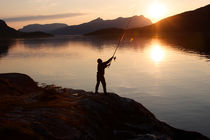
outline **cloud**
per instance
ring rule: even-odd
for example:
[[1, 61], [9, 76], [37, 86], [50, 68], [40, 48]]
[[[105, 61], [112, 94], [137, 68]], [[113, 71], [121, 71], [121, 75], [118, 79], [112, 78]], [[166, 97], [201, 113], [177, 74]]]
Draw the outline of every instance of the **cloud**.
[[22, 16], [16, 17], [6, 18], [2, 19], [6, 21], [6, 22], [10, 22], [25, 21], [40, 20], [55, 19], [63, 18], [72, 17], [86, 15], [83, 13], [63, 13], [65, 14], [60, 14], [48, 15], [44, 15], [28, 16]]

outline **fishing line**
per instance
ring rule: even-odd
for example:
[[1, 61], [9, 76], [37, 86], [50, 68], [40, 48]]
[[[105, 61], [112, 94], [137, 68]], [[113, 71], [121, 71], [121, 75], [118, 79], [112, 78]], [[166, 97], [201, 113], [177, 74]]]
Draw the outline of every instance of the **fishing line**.
[[[112, 56], [114, 59], [115, 60], [116, 60], [116, 56], [115, 56], [117, 51], [120, 46], [122, 41], [123, 41], [128, 29], [130, 24], [131, 24], [133, 17], [130, 17], [132, 18], [128, 20], [126, 27], [123, 33], [118, 42], [114, 52]], [[136, 5], [135, 8], [132, 15], [134, 15], [134, 14], [136, 11]], [[111, 59], [110, 66], [112, 61]]]

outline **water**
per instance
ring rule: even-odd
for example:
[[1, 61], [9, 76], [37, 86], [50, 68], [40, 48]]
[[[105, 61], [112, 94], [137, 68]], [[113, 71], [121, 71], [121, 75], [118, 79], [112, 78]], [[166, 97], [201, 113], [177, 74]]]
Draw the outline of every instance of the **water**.
[[[210, 106], [210, 64], [208, 56], [193, 52], [184, 51], [182, 46], [175, 43], [168, 42], [161, 39], [153, 37], [154, 38], [145, 38], [135, 39], [131, 42], [125, 42], [117, 52], [117, 61], [113, 62], [110, 68], [106, 70], [106, 79], [109, 92], [114, 92], [122, 96], [128, 97], [140, 102], [156, 115], [157, 118], [175, 127], [187, 130], [197, 131], [205, 135], [210, 137], [210, 114], [209, 110]], [[116, 45], [116, 41], [108, 41], [96, 40], [78, 37], [67, 37], [59, 37], [44, 39], [22, 39], [4, 42], [0, 55], [0, 73], [16, 72], [28, 74], [36, 81], [40, 83], [54, 84], [59, 86], [77, 89], [83, 89], [89, 91], [94, 91], [96, 76], [96, 61], [99, 57], [106, 61], [112, 54]], [[100, 92], [102, 90], [100, 85]]]

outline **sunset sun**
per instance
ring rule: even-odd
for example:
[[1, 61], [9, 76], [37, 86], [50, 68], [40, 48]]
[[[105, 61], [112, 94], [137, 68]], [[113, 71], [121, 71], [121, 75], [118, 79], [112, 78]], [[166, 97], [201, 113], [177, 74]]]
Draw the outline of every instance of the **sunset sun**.
[[156, 2], [152, 4], [151, 4], [149, 8], [149, 15], [153, 21], [154, 22], [158, 21], [159, 20], [165, 16], [166, 10], [165, 6], [163, 4]]

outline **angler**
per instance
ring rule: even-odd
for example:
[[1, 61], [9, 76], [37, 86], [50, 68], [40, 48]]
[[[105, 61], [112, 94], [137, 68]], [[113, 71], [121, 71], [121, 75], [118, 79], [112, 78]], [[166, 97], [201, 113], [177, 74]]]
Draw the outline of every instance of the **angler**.
[[111, 62], [114, 57], [111, 57], [110, 59], [105, 62], [103, 62], [100, 58], [97, 60], [98, 64], [97, 70], [98, 68], [97, 77], [97, 81], [95, 89], [95, 93], [98, 93], [98, 89], [101, 81], [103, 87], [104, 93], [107, 94], [106, 87], [106, 82], [104, 77], [105, 69], [106, 68], [109, 66], [110, 66]]
[[[106, 87], [106, 82], [104, 77], [104, 73], [105, 69], [106, 68], [110, 66], [113, 59], [116, 60], [116, 53], [118, 49], [119, 48], [122, 41], [123, 41], [126, 34], [126, 31], [128, 30], [125, 30], [122, 35], [118, 42], [118, 43], [113, 54], [111, 58], [105, 62], [103, 62], [100, 58], [97, 60], [98, 64], [97, 71], [98, 69], [97, 76], [97, 81], [95, 89], [95, 93], [98, 93], [98, 89], [101, 81], [103, 87], [104, 93], [107, 94]], [[127, 28], [126, 29], [128, 28], [130, 23], [132, 22], [130, 20], [127, 24]]]

